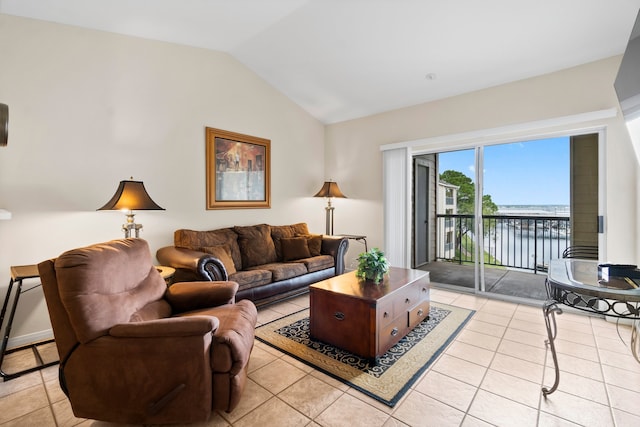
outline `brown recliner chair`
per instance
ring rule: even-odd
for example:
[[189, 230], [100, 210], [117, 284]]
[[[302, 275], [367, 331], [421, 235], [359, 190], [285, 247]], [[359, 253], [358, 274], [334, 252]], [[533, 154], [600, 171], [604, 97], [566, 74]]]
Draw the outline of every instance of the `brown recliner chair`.
[[236, 282], [193, 282], [175, 283], [169, 289], [153, 264], [148, 244], [143, 239], [122, 239], [68, 251], [53, 260], [43, 261], [38, 266], [60, 358], [60, 385], [68, 395], [75, 416], [113, 422], [155, 424], [193, 422], [207, 420], [213, 410], [231, 411], [238, 403], [246, 382], [248, 362], [253, 345], [257, 311], [253, 304], [246, 300], [235, 303]]

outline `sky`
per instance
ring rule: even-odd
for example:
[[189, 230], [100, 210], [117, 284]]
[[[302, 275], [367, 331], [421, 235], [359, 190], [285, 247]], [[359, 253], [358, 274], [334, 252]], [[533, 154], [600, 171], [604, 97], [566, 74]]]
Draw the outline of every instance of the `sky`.
[[[569, 136], [549, 139], [485, 146], [484, 151], [484, 195], [489, 194], [496, 205], [570, 205], [570, 181]], [[474, 161], [474, 149], [439, 154], [439, 173], [448, 170], [455, 170], [464, 173], [475, 182]]]

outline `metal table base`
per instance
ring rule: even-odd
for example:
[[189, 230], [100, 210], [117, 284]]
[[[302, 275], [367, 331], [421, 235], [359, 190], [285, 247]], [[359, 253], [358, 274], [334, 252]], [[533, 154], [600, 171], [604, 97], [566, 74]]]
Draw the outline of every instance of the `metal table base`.
[[[555, 372], [554, 384], [550, 387], [542, 387], [542, 393], [545, 398], [559, 387], [560, 373], [555, 345], [557, 333], [556, 314], [563, 314], [559, 304], [580, 310], [611, 317], [628, 319], [636, 321], [640, 320], [640, 290], [634, 282], [627, 277], [609, 277], [605, 280], [599, 278], [597, 261], [593, 261], [573, 259], [553, 260], [550, 264], [546, 287], [549, 298], [542, 307], [548, 338], [545, 342], [549, 347], [553, 360]], [[638, 342], [638, 325], [633, 325], [631, 343]], [[631, 350], [637, 360], [639, 358], [636, 349]]]
[[[44, 362], [37, 346], [53, 342], [54, 339], [47, 340], [7, 350], [7, 346], [20, 296], [22, 293], [27, 292], [42, 285], [39, 284], [35, 285], [27, 289], [23, 290], [23, 280], [27, 279], [38, 278], [39, 273], [36, 265], [27, 265], [25, 266], [11, 266], [11, 277], [2, 309], [0, 313], [0, 330], [2, 329], [14, 286], [15, 285], [15, 292], [8, 319], [0, 348], [0, 376], [6, 381], [16, 378], [22, 375], [42, 369], [59, 363], [59, 360]], [[30, 348], [33, 351], [36, 362], [36, 366], [10, 373], [5, 372], [2, 367], [5, 355]]]

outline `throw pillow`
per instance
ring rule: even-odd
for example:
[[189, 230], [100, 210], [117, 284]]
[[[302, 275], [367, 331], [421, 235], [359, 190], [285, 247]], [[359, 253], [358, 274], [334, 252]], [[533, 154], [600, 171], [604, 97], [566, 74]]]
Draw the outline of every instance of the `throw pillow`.
[[223, 264], [226, 270], [228, 275], [236, 273], [236, 268], [232, 258], [230, 248], [226, 245], [218, 245], [205, 247], [200, 248], [200, 251], [210, 254], [219, 259]]
[[271, 225], [271, 236], [273, 240], [275, 248], [277, 260], [283, 260], [283, 256], [281, 246], [281, 239], [286, 238], [290, 238], [309, 233], [308, 228], [306, 223], [295, 223], [297, 224], [275, 226]]
[[320, 234], [297, 234], [296, 236], [300, 237], [304, 237], [307, 239], [307, 243], [309, 250], [311, 256], [321, 256], [322, 238], [323, 236]]
[[235, 226], [234, 230], [238, 235], [238, 243], [241, 253], [243, 269], [259, 265], [271, 263], [276, 261], [276, 253], [275, 248], [270, 231], [270, 226], [266, 224], [251, 226]]
[[277, 260], [279, 261], [283, 260], [281, 240], [285, 238], [291, 238], [296, 236], [294, 229], [291, 225], [284, 225], [280, 226], [271, 226], [271, 236], [274, 243], [276, 254]]
[[283, 255], [283, 259], [286, 263], [288, 261], [301, 259], [311, 257], [310, 252], [307, 243], [307, 237], [295, 237], [291, 238], [281, 238], [281, 247]]

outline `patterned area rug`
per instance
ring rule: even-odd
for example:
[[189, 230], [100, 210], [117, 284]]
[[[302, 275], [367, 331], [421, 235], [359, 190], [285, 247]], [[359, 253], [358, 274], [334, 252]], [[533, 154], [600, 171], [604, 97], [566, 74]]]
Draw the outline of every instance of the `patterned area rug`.
[[448, 305], [432, 302], [429, 319], [422, 322], [378, 360], [376, 366], [365, 359], [330, 345], [310, 339], [309, 328], [309, 309], [292, 314], [258, 327], [256, 331], [256, 338], [265, 343], [284, 352], [301, 361], [355, 388], [377, 400], [393, 407], [412, 385], [454, 338], [471, 317], [474, 311]]

